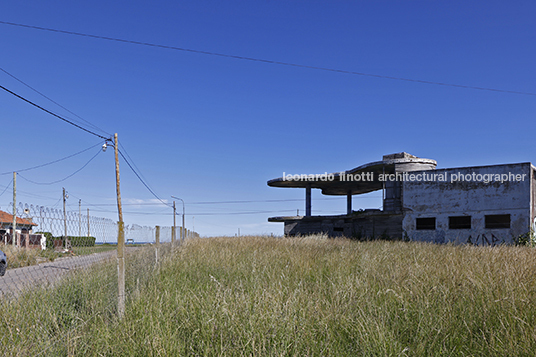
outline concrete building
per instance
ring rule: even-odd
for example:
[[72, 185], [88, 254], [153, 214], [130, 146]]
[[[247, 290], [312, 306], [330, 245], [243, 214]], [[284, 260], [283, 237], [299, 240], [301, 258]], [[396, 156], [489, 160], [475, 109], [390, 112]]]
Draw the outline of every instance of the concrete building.
[[[330, 236], [345, 236], [359, 239], [379, 237], [443, 243], [449, 242], [492, 245], [515, 242], [520, 237], [536, 230], [536, 168], [530, 163], [438, 169], [434, 160], [419, 158], [404, 152], [383, 156], [383, 160], [362, 165], [351, 170], [315, 175], [289, 175], [268, 181], [270, 187], [285, 187], [304, 188], [306, 193], [306, 216], [270, 217], [269, 222], [284, 222], [284, 233], [289, 236], [319, 233], [324, 233]], [[346, 214], [330, 216], [312, 216], [311, 189], [321, 189], [323, 195], [347, 195]], [[352, 211], [352, 196], [382, 190], [383, 209], [368, 209]]]

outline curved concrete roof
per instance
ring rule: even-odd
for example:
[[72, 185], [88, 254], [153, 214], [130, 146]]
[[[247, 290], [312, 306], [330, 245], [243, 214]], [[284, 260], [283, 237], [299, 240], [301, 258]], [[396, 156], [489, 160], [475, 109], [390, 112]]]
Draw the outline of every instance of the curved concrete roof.
[[336, 173], [312, 175], [300, 175], [300, 178], [296, 180], [294, 174], [289, 180], [289, 176], [269, 180], [267, 184], [272, 187], [284, 187], [305, 188], [309, 186], [313, 188], [321, 189], [323, 194], [328, 195], [346, 195], [350, 192], [352, 195], [357, 194], [362, 194], [382, 189], [384, 182], [379, 180], [379, 175], [383, 173], [388, 174], [399, 172], [417, 171], [435, 169], [437, 163], [435, 160], [419, 158], [404, 152], [383, 156], [383, 160], [369, 163], [359, 166], [353, 169]]

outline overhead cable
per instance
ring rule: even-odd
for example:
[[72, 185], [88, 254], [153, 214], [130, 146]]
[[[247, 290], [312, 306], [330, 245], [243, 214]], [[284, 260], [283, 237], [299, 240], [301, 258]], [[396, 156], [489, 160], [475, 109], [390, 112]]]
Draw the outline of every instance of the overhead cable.
[[75, 116], [86, 123], [87, 124], [100, 131], [103, 132], [109, 136], [111, 136], [111, 134], [107, 133], [107, 132], [88, 121], [60, 104], [44, 94], [23, 81], [18, 78], [4, 69], [0, 67], [0, 71], [4, 72], [6, 74], [22, 84], [43, 97], [53, 103]]
[[101, 153], [101, 152], [100, 148], [99, 151], [87, 162], [80, 168], [74, 172], [62, 179], [51, 182], [46, 183], [42, 183], [34, 181], [24, 177], [24, 176], [19, 174], [18, 176], [31, 183], [39, 185], [50, 185], [64, 181], [73, 176], [82, 170], [92, 161]]
[[41, 110], [74, 126], [80, 129], [98, 137], [107, 140], [110, 139], [87, 129], [61, 116], [48, 110], [37, 104], [17, 94], [12, 91], [1, 85], [0, 84], [0, 89], [2, 89], [7, 92], [32, 105]]
[[46, 166], [65, 160], [83, 153], [95, 147], [95, 146], [99, 146], [103, 144], [100, 141], [99, 143], [76, 153], [60, 159], [54, 161], [39, 165], [24, 169], [10, 171], [8, 172], [0, 173], [0, 175], [4, 175], [11, 174], [14, 172], [18, 173], [27, 171], [39, 168]]
[[97, 35], [42, 27], [2, 21], [0, 21], [0, 24], [22, 27], [46, 31], [66, 34], [126, 43], [161, 48], [208, 55], [235, 59], [281, 65], [302, 68], [326, 71], [339, 73], [402, 81], [426, 84], [478, 90], [515, 94], [536, 96], [536, 93], [500, 89], [494, 88], [465, 85], [432, 81], [408, 78], [383, 75], [324, 67], [307, 65], [294, 63], [242, 56], [206, 51], [159, 44]]
[[130, 163], [123, 154], [121, 150], [117, 150], [132, 171], [140, 181], [147, 189], [152, 195], [165, 205], [171, 207], [171, 205], [164, 201], [158, 196], [156, 194], [140, 176], [136, 170], [134, 170], [134, 169]]

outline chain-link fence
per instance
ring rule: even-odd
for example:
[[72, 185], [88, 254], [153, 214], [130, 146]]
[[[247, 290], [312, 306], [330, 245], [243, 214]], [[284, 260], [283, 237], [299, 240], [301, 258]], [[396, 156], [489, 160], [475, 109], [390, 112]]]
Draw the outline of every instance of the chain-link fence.
[[[15, 234], [13, 234], [13, 213], [0, 211], [0, 249], [6, 254], [5, 275], [0, 280], [0, 294], [17, 294], [26, 286], [37, 282], [41, 283], [52, 282], [69, 271], [80, 268], [85, 268], [97, 263], [109, 260], [116, 256], [116, 248], [118, 233], [118, 223], [110, 219], [89, 215], [89, 209], [85, 212], [75, 212], [20, 203], [16, 208]], [[154, 244], [156, 240], [156, 227], [141, 226], [136, 224], [125, 225], [124, 231], [127, 250], [131, 248], [139, 248], [139, 244]], [[173, 227], [163, 227], [159, 228], [159, 242], [172, 242]], [[180, 239], [181, 231], [177, 228], [177, 238]], [[4, 268], [0, 267], [0, 275]]]
[[[24, 204], [16, 206], [15, 222], [13, 226], [13, 212], [0, 211], [0, 248], [6, 255], [5, 261], [0, 257], [0, 288], [1, 305], [0, 314], [0, 355], [40, 355], [71, 355], [62, 343], [68, 336], [55, 334], [59, 324], [69, 324], [74, 329], [85, 319], [101, 317], [117, 318], [122, 314], [118, 310], [118, 266], [117, 251], [118, 223], [110, 219], [92, 216], [85, 212], [62, 212], [64, 210]], [[193, 233], [178, 229], [175, 240], [173, 227], [151, 227], [133, 224], [124, 226], [125, 302], [133, 300], [158, 268], [158, 262], [167, 258], [180, 243], [183, 236], [187, 237]], [[60, 330], [65, 331], [65, 325]]]

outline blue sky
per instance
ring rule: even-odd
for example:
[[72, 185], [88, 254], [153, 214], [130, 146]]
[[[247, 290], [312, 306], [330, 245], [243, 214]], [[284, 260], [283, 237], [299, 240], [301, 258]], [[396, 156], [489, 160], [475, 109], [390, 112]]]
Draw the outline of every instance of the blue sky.
[[[108, 133], [118, 133], [120, 141], [150, 187], [167, 203], [173, 194], [186, 201], [186, 225], [205, 235], [234, 235], [239, 227], [242, 234], [283, 233], [282, 224], [268, 223], [267, 217], [305, 211], [303, 201], [261, 202], [268, 200], [304, 199], [303, 190], [268, 188], [266, 181], [286, 173], [311, 173], [336, 172], [381, 159], [381, 155], [403, 151], [438, 161], [438, 167], [450, 167], [536, 161], [534, 146], [536, 96], [450, 87], [284, 66], [89, 38], [0, 24], [1, 52], [0, 67]], [[506, 2], [488, 1], [151, 1], [87, 2], [59, 1], [0, 2], [0, 21], [16, 23], [248, 57], [396, 77], [455, 84], [536, 93], [536, 29], [536, 3], [529, 1]], [[76, 171], [97, 154], [101, 140], [28, 105], [5, 92], [0, 93], [0, 115], [2, 126], [2, 174], [46, 163], [97, 145], [84, 153], [57, 164], [25, 172], [18, 178], [18, 201], [59, 208], [62, 186], [70, 193], [68, 208], [78, 211], [78, 200], [95, 215], [116, 219], [113, 151], [98, 154], [85, 169], [63, 182], [50, 185], [38, 185], [26, 180], [45, 183], [59, 180]], [[121, 180], [126, 224], [171, 225], [171, 209], [163, 205], [147, 205], [157, 200], [121, 161]], [[0, 71], [0, 84], [62, 116], [80, 120]], [[324, 197], [318, 192], [313, 192], [313, 214], [345, 213], [345, 198]], [[379, 208], [381, 192], [354, 198], [354, 208]], [[7, 210], [12, 197], [10, 187], [0, 197], [0, 209]], [[0, 175], [0, 191], [10, 184], [12, 174]], [[199, 202], [258, 201], [250, 203], [199, 204]]]

